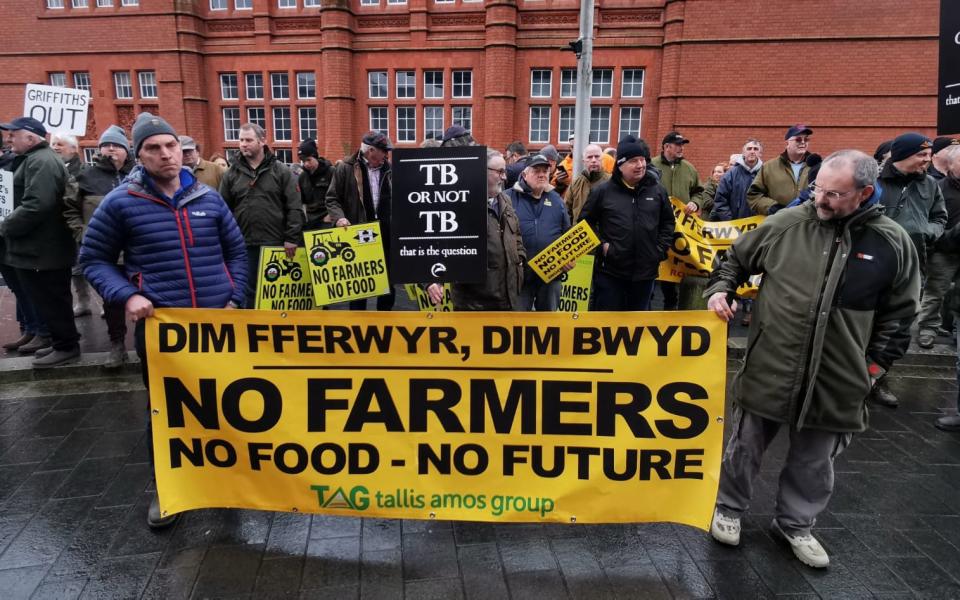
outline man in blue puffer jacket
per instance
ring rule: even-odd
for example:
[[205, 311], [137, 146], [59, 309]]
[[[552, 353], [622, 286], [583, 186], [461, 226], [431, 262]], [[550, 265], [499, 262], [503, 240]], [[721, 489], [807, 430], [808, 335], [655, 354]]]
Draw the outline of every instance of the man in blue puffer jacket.
[[[79, 261], [88, 280], [107, 303], [125, 306], [127, 318], [136, 321], [135, 346], [142, 365], [144, 384], [148, 381], [143, 319], [152, 315], [155, 307], [236, 308], [243, 302], [247, 275], [247, 260], [244, 240], [230, 210], [216, 191], [196, 181], [188, 169], [182, 168], [182, 153], [176, 132], [166, 121], [149, 113], [140, 113], [133, 127], [134, 153], [141, 162], [122, 183], [105, 197], [92, 216], [82, 243]], [[155, 529], [173, 524], [178, 514], [162, 518], [156, 493], [148, 511], [148, 524]], [[122, 251], [125, 264], [116, 265]]]

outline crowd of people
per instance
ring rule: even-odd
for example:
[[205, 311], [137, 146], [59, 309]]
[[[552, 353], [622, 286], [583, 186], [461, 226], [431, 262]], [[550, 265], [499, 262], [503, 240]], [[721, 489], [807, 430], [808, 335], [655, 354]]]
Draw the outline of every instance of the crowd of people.
[[[544, 282], [526, 262], [580, 220], [589, 223], [600, 239], [593, 281], [593, 310], [649, 310], [659, 267], [672, 243], [676, 223], [670, 197], [680, 200], [684, 212], [712, 221], [767, 216], [761, 226], [741, 236], [716, 266], [707, 291], [708, 307], [727, 322], [735, 317], [737, 287], [754, 274], [762, 274], [743, 368], [734, 382], [735, 422], [723, 463], [719, 497], [710, 533], [721, 543], [739, 544], [741, 514], [747, 510], [763, 452], [781, 427], [789, 428], [790, 448], [782, 474], [773, 529], [806, 565], [826, 567], [830, 560], [810, 530], [833, 490], [833, 459], [867, 423], [866, 399], [891, 407], [899, 404], [884, 377], [906, 351], [919, 313], [918, 345], [929, 347], [953, 326], [943, 315], [960, 308], [951, 291], [960, 267], [960, 142], [908, 132], [880, 145], [873, 157], [856, 150], [840, 150], [823, 159], [810, 151], [812, 128], [800, 124], [786, 129], [783, 152], [765, 163], [762, 142], [752, 137], [704, 180], [683, 154], [689, 140], [676, 130], [664, 136], [655, 157], [645, 140], [627, 135], [613, 148], [585, 145], [580, 173], [551, 145], [529, 153], [520, 141], [487, 153], [487, 276], [482, 283], [450, 284], [455, 310], [557, 311], [560, 281]], [[16, 297], [21, 337], [4, 345], [7, 350], [33, 356], [36, 369], [74, 362], [80, 353], [75, 319], [91, 315], [91, 293], [99, 294], [112, 347], [107, 366], [123, 365], [127, 322], [133, 320], [135, 345], [147, 384], [143, 320], [158, 307], [253, 308], [260, 248], [279, 245], [292, 257], [305, 231], [378, 221], [388, 246], [392, 203], [391, 141], [383, 132], [366, 132], [354, 153], [333, 163], [320, 155], [316, 140], [303, 140], [298, 149], [301, 168], [297, 174], [277, 159], [258, 124], [241, 125], [238, 152], [229, 166], [220, 156], [203, 161], [198, 144], [158, 116], [142, 112], [132, 127], [132, 140], [115, 124], [102, 131], [94, 164], [82, 167], [75, 137], [47, 133], [42, 123], [25, 116], [1, 125], [7, 149], [0, 158], [0, 168], [13, 171], [14, 209], [0, 224], [0, 273]], [[424, 146], [452, 147], [478, 144], [469, 131], [455, 125]], [[177, 515], [162, 516], [155, 497], [147, 516], [151, 527], [169, 526]], [[664, 309], [677, 309], [677, 285], [661, 284]], [[951, 413], [936, 420], [942, 430], [960, 432], [960, 416]], [[376, 310], [393, 309], [393, 291], [375, 299]], [[433, 303], [443, 300], [441, 285], [424, 285]], [[366, 310], [365, 299], [350, 302], [350, 309]]]

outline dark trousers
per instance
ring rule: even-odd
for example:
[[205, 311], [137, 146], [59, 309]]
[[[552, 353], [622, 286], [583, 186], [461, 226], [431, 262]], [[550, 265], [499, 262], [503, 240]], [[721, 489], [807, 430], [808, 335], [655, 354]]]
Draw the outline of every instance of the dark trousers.
[[104, 316], [107, 324], [108, 334], [111, 342], [123, 342], [126, 336], [127, 329], [126, 322], [125, 306], [113, 304], [104, 303]]
[[27, 296], [21, 284], [15, 268], [4, 264], [0, 264], [0, 274], [16, 299], [16, 317], [22, 333], [27, 333], [43, 337], [49, 337], [49, 331], [37, 314], [33, 304]]
[[[134, 348], [141, 365], [141, 375], [145, 388], [149, 391], [149, 385], [148, 368], [145, 344], [145, 321], [141, 319], [135, 322], [134, 335]], [[154, 465], [154, 456], [152, 432], [152, 416], [150, 410], [149, 398], [145, 409], [147, 410], [146, 426], [148, 442], [148, 448], [149, 462], [152, 472]]]
[[679, 297], [678, 292], [679, 284], [675, 282], [663, 281], [658, 281], [663, 298], [663, 310], [677, 310], [679, 301]]
[[[395, 303], [396, 297], [394, 286], [391, 284], [389, 287], [389, 291], [387, 294], [376, 297], [376, 311], [389, 311], [393, 309]], [[350, 310], [367, 310], [367, 298], [364, 298], [350, 301], [348, 306]]]
[[44, 270], [17, 269], [17, 276], [26, 295], [40, 318], [48, 326], [54, 350], [73, 351], [78, 347], [79, 335], [75, 325], [72, 307], [73, 301], [70, 285], [71, 281], [71, 268]]
[[594, 279], [594, 310], [601, 311], [644, 311], [649, 310], [650, 302], [652, 295], [654, 280], [633, 281], [617, 278], [601, 272], [596, 272]]
[[244, 308], [255, 309], [255, 297], [259, 275], [258, 271], [259, 267], [261, 246], [247, 246], [248, 270], [248, 276]]

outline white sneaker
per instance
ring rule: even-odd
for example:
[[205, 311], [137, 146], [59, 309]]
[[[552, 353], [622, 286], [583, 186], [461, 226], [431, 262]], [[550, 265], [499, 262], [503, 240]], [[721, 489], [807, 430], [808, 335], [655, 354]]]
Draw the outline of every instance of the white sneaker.
[[815, 568], [825, 568], [829, 566], [830, 560], [828, 555], [819, 541], [810, 534], [804, 535], [788, 535], [779, 525], [775, 517], [770, 528], [776, 536], [787, 542], [791, 547], [796, 557], [803, 563], [808, 566]]
[[719, 509], [715, 509], [711, 525], [710, 532], [713, 538], [717, 541], [723, 544], [733, 546], [738, 546], [740, 542], [741, 526], [741, 521], [739, 517], [732, 517], [726, 516], [720, 513]]

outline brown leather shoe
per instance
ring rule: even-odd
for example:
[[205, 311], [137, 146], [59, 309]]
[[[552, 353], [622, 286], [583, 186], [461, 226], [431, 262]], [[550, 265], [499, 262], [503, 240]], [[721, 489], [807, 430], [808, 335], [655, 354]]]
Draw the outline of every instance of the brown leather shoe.
[[25, 345], [35, 338], [34, 334], [24, 333], [20, 338], [14, 341], [3, 344], [2, 347], [7, 350], [11, 351], [16, 350]]
[[38, 350], [52, 345], [52, 340], [50, 337], [36, 336], [28, 343], [21, 346], [16, 350], [22, 355], [28, 355], [33, 354]]

